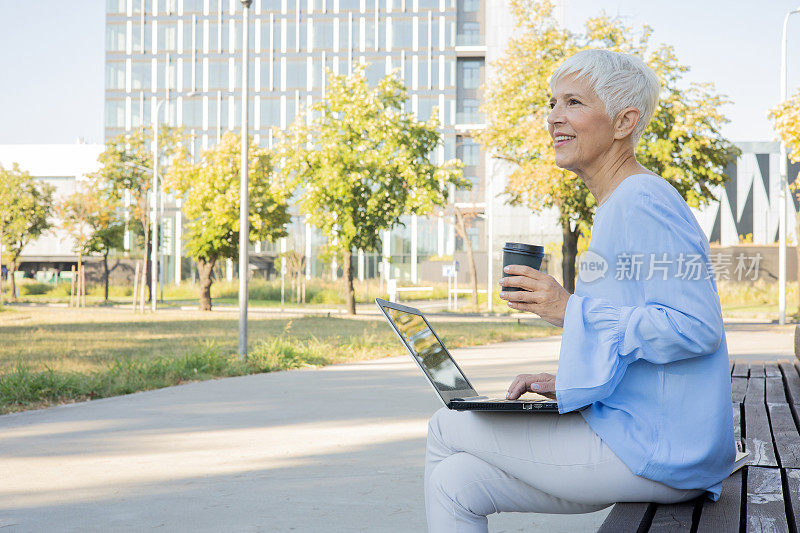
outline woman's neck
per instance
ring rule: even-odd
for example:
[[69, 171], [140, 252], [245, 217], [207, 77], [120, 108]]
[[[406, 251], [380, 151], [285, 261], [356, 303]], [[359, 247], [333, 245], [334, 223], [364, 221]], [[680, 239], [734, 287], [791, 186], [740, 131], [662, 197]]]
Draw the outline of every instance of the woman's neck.
[[596, 200], [598, 206], [602, 204], [625, 178], [635, 174], [655, 174], [644, 167], [636, 160], [633, 148], [625, 148], [609, 155], [589, 169], [576, 171], [577, 175], [582, 179]]

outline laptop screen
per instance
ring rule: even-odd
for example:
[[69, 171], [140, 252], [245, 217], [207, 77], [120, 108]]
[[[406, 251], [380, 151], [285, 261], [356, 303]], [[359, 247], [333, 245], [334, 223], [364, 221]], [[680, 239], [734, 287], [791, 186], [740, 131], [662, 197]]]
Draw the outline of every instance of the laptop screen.
[[392, 308], [384, 305], [383, 309], [392, 321], [408, 347], [412, 350], [415, 357], [438, 391], [446, 393], [442, 396], [450, 396], [445, 391], [471, 391], [472, 388], [461, 371], [456, 365], [422, 316]]

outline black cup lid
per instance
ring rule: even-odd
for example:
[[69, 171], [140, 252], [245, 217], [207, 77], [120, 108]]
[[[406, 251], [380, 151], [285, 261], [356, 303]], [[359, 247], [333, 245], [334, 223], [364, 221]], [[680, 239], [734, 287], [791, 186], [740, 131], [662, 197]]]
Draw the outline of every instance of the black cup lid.
[[530, 254], [544, 254], [544, 247], [536, 245], [532, 245], [523, 243], [506, 242], [503, 249], [505, 251], [521, 253]]

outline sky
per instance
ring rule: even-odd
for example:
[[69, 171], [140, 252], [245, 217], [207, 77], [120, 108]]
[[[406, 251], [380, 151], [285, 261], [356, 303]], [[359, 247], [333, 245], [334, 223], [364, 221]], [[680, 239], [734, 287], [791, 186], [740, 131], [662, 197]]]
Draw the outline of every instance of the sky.
[[[0, 80], [0, 144], [31, 143], [74, 143], [80, 137], [87, 142], [103, 143], [104, 35], [105, 2], [101, 0], [0, 0]], [[565, 23], [572, 31], [580, 31], [586, 19], [603, 11], [637, 29], [648, 23], [654, 30], [650, 43], [665, 43], [674, 46], [679, 61], [692, 69], [686, 76], [687, 81], [714, 82], [717, 92], [727, 95], [733, 103], [724, 107], [722, 112], [732, 121], [723, 127], [723, 134], [733, 141], [770, 141], [776, 138], [766, 113], [779, 101], [780, 34], [783, 18], [790, 9], [800, 7], [800, 0], [609, 0], [565, 0]], [[800, 84], [800, 17], [793, 15], [789, 25], [789, 95], [796, 93]]]

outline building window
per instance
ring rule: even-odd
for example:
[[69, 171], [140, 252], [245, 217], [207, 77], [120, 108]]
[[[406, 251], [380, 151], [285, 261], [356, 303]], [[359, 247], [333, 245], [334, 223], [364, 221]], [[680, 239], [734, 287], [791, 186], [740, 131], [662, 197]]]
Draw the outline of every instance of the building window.
[[[438, 99], [434, 98], [424, 98], [420, 97], [418, 101], [418, 111], [417, 116], [419, 120], [423, 121], [427, 121], [431, 117], [433, 113], [433, 109], [438, 106]], [[441, 115], [439, 118], [441, 123]]]
[[202, 127], [202, 100], [197, 98], [188, 98], [183, 100], [183, 112], [182, 119], [183, 125], [192, 128], [198, 128]]
[[365, 74], [367, 79], [368, 84], [371, 86], [377, 86], [385, 74], [385, 65], [380, 62], [376, 62], [367, 65]]
[[106, 0], [106, 12], [109, 14], [125, 13], [126, 9], [126, 0]]
[[287, 60], [286, 65], [286, 87], [290, 89], [295, 88], [293, 89], [301, 88], [305, 90], [307, 81], [307, 68], [305, 60]]
[[273, 126], [278, 127], [280, 126], [280, 99], [275, 99], [261, 98], [260, 119], [261, 128], [266, 129]]
[[462, 89], [479, 89], [481, 82], [481, 69], [483, 66], [483, 60], [461, 60], [458, 62], [460, 73], [460, 85]]
[[132, 62], [131, 83], [132, 89], [138, 89], [151, 90], [151, 65], [148, 59], [143, 61], [136, 61]]
[[360, 0], [339, 0], [339, 11], [360, 11]]
[[225, 60], [214, 60], [208, 62], [208, 77], [209, 89], [223, 89], [227, 90], [229, 78], [228, 67], [228, 62]]
[[480, 0], [462, 0], [462, 12], [478, 12], [480, 9]]
[[195, 13], [199, 14], [203, 12], [203, 0], [183, 0], [183, 7], [184, 13]]
[[400, 49], [405, 48], [410, 49], [412, 45], [412, 39], [413, 33], [411, 20], [393, 20], [393, 47]]
[[333, 22], [329, 19], [324, 21], [319, 21], [315, 22], [313, 27], [314, 39], [314, 49], [331, 49], [333, 44]]
[[110, 62], [106, 64], [106, 89], [125, 89], [125, 64], [122, 62]]
[[466, 114], [471, 116], [477, 114], [479, 107], [479, 103], [478, 99], [470, 98], [464, 98], [461, 102], [461, 110]]
[[158, 51], [168, 51], [177, 49], [176, 28], [175, 24], [169, 24], [161, 21], [158, 26]]
[[125, 25], [121, 24], [108, 24], [106, 30], [106, 50], [112, 52], [125, 51], [126, 39], [126, 32]]
[[188, 22], [183, 25], [183, 48], [184, 52], [190, 52], [196, 48], [196, 44], [193, 40], [193, 26], [191, 22]]
[[460, 34], [466, 36], [472, 36], [472, 37], [480, 35], [480, 24], [477, 22], [463, 22], [461, 25]]
[[457, 156], [463, 162], [466, 167], [478, 166], [480, 162], [480, 152], [479, 145], [471, 137], [462, 137], [458, 139]]
[[106, 100], [105, 118], [106, 120], [106, 128], [124, 128], [125, 124], [125, 104], [124, 100]]

